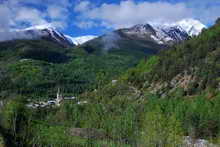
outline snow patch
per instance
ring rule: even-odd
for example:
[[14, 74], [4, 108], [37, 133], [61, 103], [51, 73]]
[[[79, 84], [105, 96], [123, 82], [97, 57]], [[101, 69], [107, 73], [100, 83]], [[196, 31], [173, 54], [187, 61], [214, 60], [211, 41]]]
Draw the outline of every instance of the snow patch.
[[154, 22], [150, 22], [151, 25], [155, 27], [163, 27], [167, 28], [171, 27], [175, 27], [180, 29], [186, 31], [189, 36], [195, 36], [199, 35], [204, 28], [207, 28], [207, 26], [206, 26], [199, 21], [191, 18], [186, 18], [188, 19], [183, 19], [179, 21], [172, 23], [164, 23]]
[[151, 38], [155, 40], [158, 44], [164, 44], [164, 42], [163, 42], [159, 39], [152, 35], [151, 34]]
[[73, 44], [78, 45], [84, 44], [85, 43], [93, 39], [97, 38], [97, 36], [91, 35], [76, 37], [72, 37], [68, 35], [65, 35], [65, 37], [69, 39], [69, 40], [73, 42]]

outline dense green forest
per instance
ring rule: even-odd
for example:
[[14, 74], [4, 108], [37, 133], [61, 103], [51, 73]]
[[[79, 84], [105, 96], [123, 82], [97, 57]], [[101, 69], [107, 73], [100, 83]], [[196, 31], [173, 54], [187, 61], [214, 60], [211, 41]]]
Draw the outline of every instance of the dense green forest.
[[[135, 67], [128, 69], [136, 64], [141, 57], [140, 52], [132, 53], [121, 51], [114, 51], [107, 53], [94, 49], [89, 46], [85, 46], [81, 48], [68, 49], [49, 48], [46, 53], [40, 54], [46, 50], [35, 50], [33, 55], [31, 49], [26, 48], [26, 44], [35, 45], [40, 45], [36, 42], [30, 41], [25, 42], [21, 41], [20, 46], [15, 45], [12, 51], [8, 44], [0, 44], [6, 49], [2, 51], [1, 58], [1, 70], [0, 74], [1, 82], [1, 96], [6, 102], [0, 113], [0, 129], [2, 146], [59, 146], [74, 146], [79, 147], [87, 146], [101, 147], [105, 146], [110, 147], [133, 147], [137, 146], [144, 147], [164, 147], [187, 146], [184, 142], [186, 135], [193, 139], [203, 139], [207, 140], [212, 144], [220, 145], [220, 94], [219, 90], [220, 76], [220, 23], [218, 20], [215, 25], [208, 29], [203, 31], [200, 35], [162, 52], [158, 55], [144, 59]], [[50, 94], [56, 94], [57, 87], [61, 87], [63, 93], [77, 95], [77, 99], [70, 101], [65, 101], [58, 107], [39, 109], [33, 109], [26, 107], [28, 97], [49, 97]], [[58, 57], [56, 61], [50, 58], [51, 52]], [[78, 102], [86, 101], [86, 103], [78, 103]], [[13, 52], [17, 48], [16, 54]], [[41, 40], [40, 44], [44, 44]]]
[[68, 96], [74, 96], [83, 93], [83, 92], [92, 90], [102, 85], [107, 83], [112, 79], [117, 78], [121, 73], [137, 64], [139, 60], [146, 56], [140, 51], [135, 51], [117, 50], [106, 52], [103, 51], [98, 48], [91, 47], [87, 45], [86, 46], [71, 48], [64, 48], [52, 42], [41, 40], [15, 40], [17, 41], [12, 41], [0, 43], [0, 91], [0, 98], [3, 99], [8, 98], [15, 95], [19, 95], [33, 99], [47, 99], [55, 96], [58, 88], [61, 88], [63, 93]]

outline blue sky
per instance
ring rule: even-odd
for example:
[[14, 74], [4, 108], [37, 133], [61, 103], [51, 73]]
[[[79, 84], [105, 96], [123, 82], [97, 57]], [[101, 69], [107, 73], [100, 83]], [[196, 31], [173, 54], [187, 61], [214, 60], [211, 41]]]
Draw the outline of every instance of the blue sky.
[[55, 27], [61, 31], [72, 36], [93, 35], [99, 35], [115, 29], [126, 27], [141, 23], [154, 22], [174, 22], [186, 18], [193, 18], [199, 20], [206, 25], [211, 25], [220, 15], [220, 0], [0, 0], [0, 31], [9, 31], [15, 29], [21, 29], [36, 25], [44, 25], [49, 24]]

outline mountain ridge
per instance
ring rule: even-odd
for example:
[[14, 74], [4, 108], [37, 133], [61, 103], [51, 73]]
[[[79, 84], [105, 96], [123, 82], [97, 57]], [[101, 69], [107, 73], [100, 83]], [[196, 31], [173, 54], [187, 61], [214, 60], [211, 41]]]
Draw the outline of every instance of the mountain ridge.
[[[89, 41], [84, 44], [83, 46], [85, 46], [91, 50], [93, 50], [96, 48], [100, 48], [104, 50], [105, 51], [114, 51], [122, 49], [123, 50], [130, 50], [130, 51], [134, 50], [139, 51], [147, 55], [151, 55], [156, 54], [160, 51], [166, 49], [175, 44], [177, 44], [184, 41], [189, 39], [194, 36], [197, 36], [202, 30], [202, 29], [206, 27], [198, 21], [192, 21], [194, 20], [189, 21], [183, 20], [185, 22], [189, 22], [188, 27], [183, 27], [186, 29], [183, 29], [180, 25], [156, 24], [153, 25], [149, 23], [145, 24], [138, 24], [132, 27], [119, 29], [105, 34]], [[197, 31], [189, 31], [189, 29], [187, 34], [187, 28], [191, 28], [191, 30], [195, 27]], [[193, 26], [198, 23], [199, 25], [204, 27], [200, 27]], [[192, 32], [194, 33], [194, 35], [190, 34], [188, 34]], [[190, 23], [192, 22], [198, 22], [196, 23]]]
[[[144, 40], [148, 40], [150, 37], [150, 40], [155, 42], [158, 44], [164, 44], [169, 45], [175, 43], [177, 43], [188, 38], [188, 36], [196, 36], [201, 33], [202, 29], [207, 28], [207, 27], [197, 20], [191, 19], [184, 19], [175, 23], [166, 23], [162, 24], [160, 23], [156, 23], [138, 24], [132, 27], [128, 28], [123, 28], [112, 32], [114, 32], [121, 31], [122, 33], [127, 34], [133, 39], [131, 36], [134, 35], [140, 39]], [[6, 36], [4, 40], [0, 38], [0, 41], [4, 41], [18, 39], [38, 39], [42, 38], [44, 39], [51, 40], [65, 47], [79, 45], [81, 45], [89, 41], [97, 38], [99, 36], [89, 35], [76, 37], [72, 37], [63, 33], [59, 31], [54, 27], [50, 24], [46, 24], [44, 25], [40, 25], [34, 26], [24, 29], [11, 31], [9, 32], [0, 32], [1, 37], [2, 36]], [[110, 33], [108, 33], [103, 36], [106, 36]]]
[[197, 36], [201, 33], [202, 29], [208, 28], [206, 26], [197, 20], [191, 19], [184, 19], [175, 23], [163, 23], [165, 24], [158, 23], [152, 23], [152, 22], [144, 24], [138, 24], [134, 26], [129, 28], [121, 29], [123, 31], [128, 34], [135, 35], [135, 37], [143, 38], [147, 36], [149, 37], [159, 44], [171, 44], [180, 42], [184, 40], [186, 40], [190, 37]]
[[148, 23], [152, 25], [152, 26], [159, 27], [163, 27], [163, 26], [167, 27], [171, 26], [169, 27], [178, 27], [178, 26], [180, 27], [190, 35], [191, 37], [196, 36], [200, 34], [203, 28], [204, 29], [208, 27], [202, 23], [198, 20], [190, 18], [186, 18], [188, 19], [183, 19], [179, 21], [171, 23], [163, 23], [161, 26], [161, 23], [153, 22]]

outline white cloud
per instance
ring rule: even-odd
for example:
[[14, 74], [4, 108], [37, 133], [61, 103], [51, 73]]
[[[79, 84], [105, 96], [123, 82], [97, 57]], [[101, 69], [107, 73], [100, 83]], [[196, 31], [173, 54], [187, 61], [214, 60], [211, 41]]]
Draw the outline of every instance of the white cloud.
[[86, 29], [94, 27], [98, 26], [97, 25], [95, 22], [91, 21], [79, 21], [81, 22], [77, 22], [76, 25], [77, 26], [82, 29]]
[[21, 22], [23, 22], [27, 23], [31, 25], [41, 25], [47, 23], [48, 23], [45, 19], [45, 14], [40, 11], [36, 9], [33, 9], [32, 7], [32, 9], [24, 7], [25, 8], [21, 8], [16, 15], [15, 20], [15, 21], [23, 23]]
[[70, 0], [6, 0], [9, 2], [7, 3], [13, 4], [17, 4], [21, 3], [26, 4], [41, 5], [44, 4], [42, 5], [48, 6], [54, 4], [64, 7], [70, 7], [71, 5]]
[[[220, 0], [178, 0], [178, 3], [170, 3], [165, 0], [155, 0], [155, 2], [149, 2], [145, 1], [139, 2], [134, 2], [137, 0], [120, 0], [120, 3], [111, 3], [113, 4], [103, 3], [97, 6], [93, 0], [3, 0], [0, 2], [0, 31], [5, 31], [11, 28], [21, 28], [28, 27], [31, 25], [39, 25], [47, 23], [53, 24], [55, 27], [64, 28], [67, 26], [70, 21], [80, 28], [89, 28], [101, 26], [108, 28], [114, 29], [124, 27], [128, 27], [136, 24], [149, 22], [152, 21], [176, 21], [186, 17], [196, 18], [200, 20], [206, 24], [210, 24], [216, 20], [220, 15]], [[76, 12], [73, 12], [73, 4], [75, 4], [74, 11]], [[71, 20], [73, 15], [75, 20]]]
[[79, 13], [78, 21], [80, 24], [83, 20], [84, 24], [86, 24], [86, 22], [93, 23], [94, 26], [103, 26], [107, 28], [111, 28], [115, 29], [124, 27], [128, 27], [136, 24], [150, 22], [154, 21], [167, 22], [172, 22], [180, 20], [186, 18], [194, 18], [199, 20], [206, 24], [210, 24], [214, 22], [220, 15], [220, 0], [187, 0], [183, 1], [179, 0], [178, 2], [174, 3], [158, 0], [154, 2], [148, 2], [144, 1], [140, 2], [135, 2], [135, 0], [128, 0], [122, 1], [118, 4], [114, 3], [110, 4], [106, 3], [96, 6], [91, 7], [92, 1], [82, 1], [76, 6], [74, 10]]
[[1, 19], [0, 24], [0, 31], [9, 31], [6, 29], [17, 29], [22, 28], [29, 27], [33, 25], [39, 25], [46, 24], [50, 23], [50, 24], [54, 25], [54, 27], [64, 28], [67, 26], [68, 20], [67, 22], [69, 12], [68, 11], [68, 10], [71, 5], [70, 0], [55, 1], [53, 0], [7, 0], [0, 3], [0, 15]]
[[[184, 3], [173, 4], [166, 2], [156, 2], [152, 3], [148, 2], [141, 2], [137, 3], [131, 0], [126, 0], [128, 1], [123, 1], [119, 4], [103, 4], [99, 7], [90, 8], [89, 11], [87, 6], [87, 9], [77, 9], [78, 11], [80, 10], [81, 14], [79, 18], [86, 20], [92, 21], [97, 20], [102, 22], [100, 24], [106, 26], [104, 27], [118, 28], [131, 26], [140, 23], [144, 23], [152, 21], [176, 21], [186, 17], [190, 17], [192, 15], [191, 13]], [[85, 5], [85, 2], [88, 3], [87, 1], [83, 1], [75, 8], [81, 8], [82, 5]]]
[[0, 26], [0, 32], [5, 31], [5, 30], [8, 31], [9, 30], [9, 26], [10, 22], [9, 15], [8, 15], [10, 11], [5, 5], [0, 5], [0, 19], [1, 17]]
[[50, 18], [55, 19], [65, 20], [68, 16], [68, 10], [66, 8], [58, 6], [59, 5], [52, 5], [48, 7], [47, 10], [48, 14]]
[[220, 17], [220, 1], [218, 0], [187, 0], [189, 1], [185, 4], [192, 10], [193, 14], [193, 16], [201, 20], [203, 23], [208, 24], [213, 24], [218, 17]]
[[67, 27], [67, 23], [64, 21], [54, 21], [50, 23], [51, 25], [51, 26], [61, 29], [65, 29]]
[[79, 12], [83, 12], [87, 11], [91, 9], [91, 3], [88, 1], [80, 1], [82, 2], [78, 2], [80, 3], [74, 7], [74, 11]]

